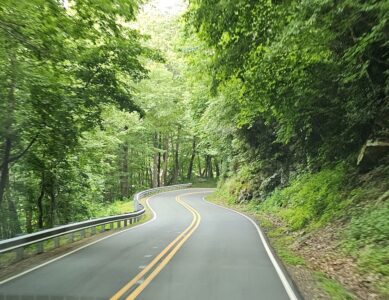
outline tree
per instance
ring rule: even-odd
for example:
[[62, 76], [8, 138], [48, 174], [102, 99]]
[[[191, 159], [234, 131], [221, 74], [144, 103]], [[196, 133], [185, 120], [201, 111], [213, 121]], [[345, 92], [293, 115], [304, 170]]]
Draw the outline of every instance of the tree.
[[[38, 174], [41, 181], [37, 198], [39, 203], [45, 196], [51, 199], [51, 224], [55, 224], [56, 201], [60, 178], [65, 174], [56, 171], [59, 166], [66, 166], [68, 158], [74, 151], [83, 132], [96, 126], [101, 120], [102, 104], [111, 103], [127, 111], [140, 110], [132, 100], [132, 82], [145, 78], [146, 70], [140, 62], [140, 56], [154, 57], [155, 53], [141, 45], [141, 34], [128, 26], [128, 22], [134, 20], [138, 7], [138, 1], [119, 1], [118, 5], [112, 6], [106, 0], [95, 1], [83, 0], [71, 1], [67, 10], [58, 1], [52, 0], [48, 1], [38, 0], [19, 2], [4, 0], [1, 5], [0, 16], [0, 62], [2, 66], [0, 73], [1, 80], [0, 89], [1, 100], [0, 107], [0, 159], [0, 205], [5, 211], [14, 206], [13, 191], [9, 190], [10, 173], [17, 163], [24, 167], [24, 171], [33, 171]], [[3, 203], [6, 197], [9, 208]]]

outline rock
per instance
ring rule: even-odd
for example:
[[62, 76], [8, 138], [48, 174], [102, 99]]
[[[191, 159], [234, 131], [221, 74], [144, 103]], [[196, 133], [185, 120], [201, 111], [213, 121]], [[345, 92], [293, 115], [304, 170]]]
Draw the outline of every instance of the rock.
[[264, 192], [265, 194], [269, 194], [270, 192], [274, 191], [275, 188], [281, 184], [281, 175], [278, 173], [276, 173], [262, 181], [260, 188], [260, 190]]
[[252, 192], [251, 192], [246, 189], [242, 189], [239, 194], [238, 199], [237, 198], [236, 203], [242, 203], [249, 202], [253, 197], [253, 196]]
[[362, 172], [366, 172], [374, 168], [379, 160], [386, 155], [389, 154], [389, 139], [381, 139], [367, 140], [360, 151], [357, 162], [357, 164]]

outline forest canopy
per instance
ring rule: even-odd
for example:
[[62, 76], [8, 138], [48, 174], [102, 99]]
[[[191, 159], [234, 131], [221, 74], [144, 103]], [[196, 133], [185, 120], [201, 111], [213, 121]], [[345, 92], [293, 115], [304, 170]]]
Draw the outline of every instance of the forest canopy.
[[388, 1], [274, 1], [222, 0], [218, 1], [190, 0], [183, 15], [159, 11], [150, 3], [138, 0], [73, 0], [69, 1], [49, 0], [16, 1], [0, 0], [0, 219], [0, 237], [4, 238], [61, 224], [90, 218], [117, 200], [128, 200], [134, 192], [150, 187], [215, 178], [227, 179], [238, 174], [242, 181], [253, 181], [254, 198], [264, 199], [277, 187], [286, 186], [298, 173], [318, 171], [341, 162], [354, 166], [359, 152], [366, 140], [388, 139], [388, 115], [389, 13]]

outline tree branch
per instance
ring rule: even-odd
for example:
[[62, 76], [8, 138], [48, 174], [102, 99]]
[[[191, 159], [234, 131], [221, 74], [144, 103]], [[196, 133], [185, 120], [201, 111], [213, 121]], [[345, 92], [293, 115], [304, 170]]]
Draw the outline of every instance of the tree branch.
[[9, 158], [7, 162], [0, 165], [0, 168], [2, 168], [4, 164], [8, 164], [16, 161], [21, 158], [21, 157], [27, 153], [27, 152], [33, 145], [36, 141], [39, 135], [38, 133], [30, 142], [27, 147], [18, 154], [14, 156]]

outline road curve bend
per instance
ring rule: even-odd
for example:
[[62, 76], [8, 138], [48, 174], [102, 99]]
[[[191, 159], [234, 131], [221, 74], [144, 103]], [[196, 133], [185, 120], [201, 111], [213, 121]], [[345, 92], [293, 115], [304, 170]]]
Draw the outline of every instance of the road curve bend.
[[0, 283], [0, 299], [131, 299], [194, 300], [203, 299], [216, 300], [261, 299], [268, 300], [299, 299], [298, 293], [294, 290], [287, 276], [272, 255], [258, 228], [250, 219], [236, 212], [211, 204], [203, 199], [212, 189], [192, 189], [167, 192], [150, 197], [147, 202], [154, 214], [154, 218], [148, 222], [126, 230], [83, 248], [50, 263]]

